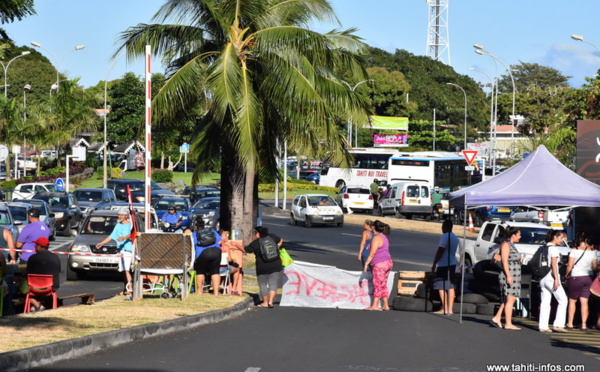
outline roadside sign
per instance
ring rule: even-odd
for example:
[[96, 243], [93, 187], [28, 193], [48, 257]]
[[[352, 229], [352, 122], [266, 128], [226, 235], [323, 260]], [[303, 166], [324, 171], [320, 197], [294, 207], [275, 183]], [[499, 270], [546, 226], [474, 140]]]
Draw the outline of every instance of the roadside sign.
[[8, 157], [9, 153], [8, 149], [6, 146], [2, 145], [0, 145], [0, 161], [3, 161]]
[[62, 178], [57, 178], [55, 182], [56, 190], [60, 192], [64, 191], [64, 180], [63, 182]]
[[476, 168], [472, 165], [467, 165], [469, 166], [465, 166], [465, 171], [474, 171], [475, 169]]
[[189, 153], [190, 145], [187, 143], [185, 143], [180, 146], [180, 152], [183, 153]]
[[478, 151], [476, 150], [463, 150], [462, 153], [466, 160], [469, 166], [470, 165], [471, 165], [475, 159], [478, 153]]

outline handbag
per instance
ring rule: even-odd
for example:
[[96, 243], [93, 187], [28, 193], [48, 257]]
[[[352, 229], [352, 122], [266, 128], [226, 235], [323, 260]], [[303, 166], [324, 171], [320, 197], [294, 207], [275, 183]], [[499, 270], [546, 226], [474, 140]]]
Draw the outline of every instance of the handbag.
[[596, 296], [600, 297], [600, 274], [596, 276], [590, 287], [590, 292], [595, 296]]
[[[566, 281], [571, 279], [571, 273], [572, 271], [580, 260], [582, 259], [586, 252], [589, 247], [586, 247], [586, 248], [579, 258], [574, 264], [569, 272], [566, 272], [564, 276]], [[566, 270], [566, 265], [565, 267], [565, 272]], [[567, 260], [568, 258], [569, 256], [567, 256]], [[568, 254], [570, 255], [570, 253]]]
[[503, 270], [502, 258], [499, 252], [499, 248], [498, 248], [492, 257], [491, 264], [496, 268], [501, 271]]
[[293, 262], [293, 260], [285, 248], [280, 248], [279, 250], [279, 254], [281, 261], [282, 266], [286, 267], [292, 264]]

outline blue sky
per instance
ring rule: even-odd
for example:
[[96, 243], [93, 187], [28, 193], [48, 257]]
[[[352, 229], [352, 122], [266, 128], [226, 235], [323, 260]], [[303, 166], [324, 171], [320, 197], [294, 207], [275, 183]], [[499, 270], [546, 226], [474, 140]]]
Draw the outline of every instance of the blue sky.
[[[497, 73], [492, 58], [475, 54], [472, 45], [479, 44], [509, 65], [522, 62], [535, 63], [555, 68], [567, 76], [572, 76], [571, 86], [578, 87], [585, 82], [585, 77], [592, 77], [600, 67], [600, 53], [593, 46], [572, 40], [569, 35], [580, 34], [588, 41], [600, 47], [600, 33], [597, 26], [597, 17], [600, 12], [600, 1], [568, 0], [450, 0], [448, 17], [451, 66], [459, 73], [487, 83], [487, 78], [482, 74], [468, 69], [472, 67], [483, 71], [492, 77]], [[148, 22], [165, 0], [41, 0], [34, 3], [38, 15], [4, 26], [17, 45], [28, 45], [32, 41], [38, 41], [60, 61], [59, 70], [72, 78], [80, 77], [80, 83], [87, 87], [105, 79], [111, 64], [110, 57], [116, 50], [118, 34], [133, 25]], [[427, 2], [422, 0], [331, 0], [343, 28], [357, 27], [360, 36], [370, 45], [392, 52], [403, 49], [417, 55], [424, 55], [426, 51], [428, 16]], [[128, 62], [123, 59], [117, 62], [110, 75], [110, 80], [120, 77], [128, 70], [143, 76], [142, 62]], [[318, 31], [326, 31], [338, 25], [313, 25]], [[83, 50], [64, 55], [80, 43], [86, 46]], [[160, 64], [154, 63], [155, 72], [160, 68]], [[505, 73], [499, 64], [498, 73]], [[53, 61], [53, 57], [41, 51]]]

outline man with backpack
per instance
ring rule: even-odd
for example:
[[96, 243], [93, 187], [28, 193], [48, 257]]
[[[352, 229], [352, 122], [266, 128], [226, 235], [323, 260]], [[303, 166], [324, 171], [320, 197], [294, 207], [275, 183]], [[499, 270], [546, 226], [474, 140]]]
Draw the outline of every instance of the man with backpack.
[[219, 271], [220, 267], [222, 250], [221, 249], [221, 243], [222, 239], [217, 231], [205, 226], [204, 220], [199, 216], [195, 222], [195, 230], [192, 236], [195, 245], [196, 257], [194, 264], [194, 268], [198, 277], [198, 291], [203, 288], [206, 275], [210, 276], [213, 289], [213, 293], [215, 296], [219, 294], [220, 276]]
[[255, 239], [249, 245], [244, 248], [246, 253], [254, 253], [256, 257], [256, 270], [262, 303], [256, 307], [269, 308], [273, 308], [274, 299], [278, 288], [281, 275], [283, 269], [279, 255], [279, 249], [283, 243], [282, 239], [274, 234], [270, 234], [266, 227], [259, 226], [255, 228]]

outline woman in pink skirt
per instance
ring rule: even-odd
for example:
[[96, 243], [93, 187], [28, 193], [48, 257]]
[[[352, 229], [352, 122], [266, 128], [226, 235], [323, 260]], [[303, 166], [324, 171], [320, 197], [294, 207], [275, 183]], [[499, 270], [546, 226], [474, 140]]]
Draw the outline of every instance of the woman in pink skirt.
[[[373, 302], [371, 306], [363, 310], [389, 310], [388, 298], [389, 296], [389, 290], [387, 284], [389, 274], [392, 268], [393, 264], [389, 250], [389, 242], [387, 237], [390, 232], [390, 226], [381, 221], [376, 220], [373, 225], [375, 236], [372, 238], [369, 255], [362, 270], [366, 274], [370, 265], [373, 277]], [[379, 308], [380, 301], [384, 304]]]

